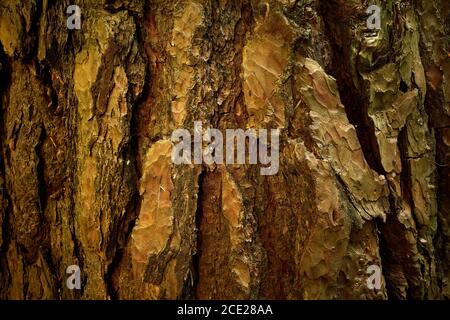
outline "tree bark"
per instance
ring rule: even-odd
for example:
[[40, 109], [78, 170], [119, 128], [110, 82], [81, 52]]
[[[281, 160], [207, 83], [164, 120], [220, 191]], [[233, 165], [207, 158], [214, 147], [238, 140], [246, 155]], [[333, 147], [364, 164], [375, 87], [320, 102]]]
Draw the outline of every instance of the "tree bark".
[[[0, 299], [449, 299], [450, 263], [450, 3], [446, 0], [375, 1], [355, 0], [260, 1], [80, 0], [70, 4], [69, 0], [2, 0], [0, 4]], [[173, 131], [178, 128], [193, 129], [194, 121], [202, 121], [203, 128], [234, 129], [280, 129], [280, 168], [276, 175], [260, 176], [260, 165], [176, 165], [171, 161]], [[367, 30], [367, 7], [373, 3], [381, 7], [381, 30]], [[77, 4], [82, 12], [81, 30], [66, 28], [67, 6]], [[66, 268], [75, 264], [81, 269], [81, 290], [71, 290], [66, 285]], [[367, 269], [372, 264], [382, 269], [381, 289], [369, 289]]]

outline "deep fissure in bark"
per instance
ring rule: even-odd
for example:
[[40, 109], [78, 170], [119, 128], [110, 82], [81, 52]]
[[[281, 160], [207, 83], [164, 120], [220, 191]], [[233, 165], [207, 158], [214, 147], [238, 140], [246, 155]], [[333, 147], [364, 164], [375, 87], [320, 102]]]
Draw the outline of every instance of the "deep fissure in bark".
[[[381, 174], [385, 174], [381, 161], [378, 144], [375, 135], [375, 129], [373, 123], [368, 114], [368, 103], [366, 95], [363, 93], [367, 92], [364, 82], [361, 78], [357, 69], [353, 71], [354, 67], [357, 68], [359, 63], [357, 57], [353, 67], [351, 60], [352, 59], [350, 51], [352, 38], [351, 31], [345, 23], [352, 23], [345, 14], [352, 16], [351, 9], [342, 8], [344, 16], [340, 10], [336, 11], [336, 6], [343, 6], [339, 1], [320, 1], [320, 8], [325, 27], [325, 33], [331, 44], [332, 50], [332, 65], [327, 72], [335, 78], [336, 78], [341, 99], [346, 111], [350, 123], [354, 125], [365, 157], [371, 168]], [[334, 37], [340, 34], [339, 41]], [[357, 84], [353, 83], [356, 76]], [[336, 21], [340, 22], [338, 25]]]

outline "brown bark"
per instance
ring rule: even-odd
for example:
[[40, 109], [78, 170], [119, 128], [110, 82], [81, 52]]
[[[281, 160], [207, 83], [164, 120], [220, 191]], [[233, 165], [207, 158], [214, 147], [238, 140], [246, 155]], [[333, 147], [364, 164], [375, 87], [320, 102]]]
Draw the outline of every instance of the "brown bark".
[[[309, 0], [305, 1], [209, 1], [79, 0], [83, 22], [80, 30], [66, 29], [68, 0], [1, 0], [0, 11], [0, 299], [168, 299], [187, 298], [210, 299], [450, 299], [450, 82], [450, 6], [447, 0], [384, 1]], [[192, 130], [194, 121], [202, 121], [204, 128], [280, 129], [280, 170], [273, 176], [260, 175], [260, 165], [175, 165], [171, 159], [171, 133], [179, 127]], [[367, 30], [365, 10], [372, 3], [382, 7], [380, 31]], [[66, 267], [77, 264], [82, 271], [82, 290], [66, 288]], [[366, 269], [371, 265], [381, 266], [383, 274], [381, 290], [368, 289]]]

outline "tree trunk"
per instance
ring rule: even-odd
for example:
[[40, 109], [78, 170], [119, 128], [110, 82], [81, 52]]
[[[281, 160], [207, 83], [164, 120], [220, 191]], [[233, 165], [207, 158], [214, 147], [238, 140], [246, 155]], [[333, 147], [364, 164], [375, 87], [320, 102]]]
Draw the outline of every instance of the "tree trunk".
[[[317, 0], [293, 1], [209, 1], [79, 0], [72, 3], [67, 0], [0, 0], [0, 226], [0, 299], [379, 299], [450, 299], [450, 38], [450, 3], [446, 0], [373, 1]], [[194, 121], [201, 121], [204, 129], [280, 129], [279, 170], [276, 175], [260, 175], [261, 164], [174, 164], [171, 155], [174, 144], [170, 136], [175, 129], [185, 128], [193, 132]], [[381, 30], [368, 30], [366, 9], [373, 3], [381, 7]], [[73, 3], [81, 9], [81, 29], [68, 30], [66, 9]], [[66, 269], [73, 264], [81, 269], [81, 289], [68, 289]], [[368, 287], [368, 267], [377, 266], [382, 269], [381, 288]]]

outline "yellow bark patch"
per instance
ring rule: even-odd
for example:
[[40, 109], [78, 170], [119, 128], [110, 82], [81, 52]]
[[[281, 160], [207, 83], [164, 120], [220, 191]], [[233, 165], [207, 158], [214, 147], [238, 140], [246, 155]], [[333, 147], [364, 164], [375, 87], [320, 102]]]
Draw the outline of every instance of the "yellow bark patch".
[[173, 222], [174, 218], [171, 197], [173, 189], [173, 183], [171, 177], [171, 155], [172, 145], [169, 140], [162, 140], [155, 143], [148, 151], [144, 160], [143, 169], [143, 174], [139, 188], [142, 197], [141, 208], [136, 224], [132, 232], [131, 239], [132, 237], [131, 251], [132, 259], [140, 271], [143, 271], [151, 254], [159, 254], [165, 247], [173, 230]]

